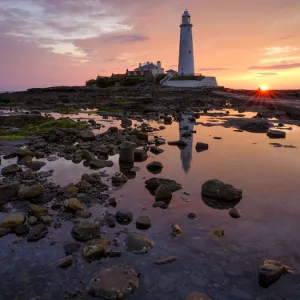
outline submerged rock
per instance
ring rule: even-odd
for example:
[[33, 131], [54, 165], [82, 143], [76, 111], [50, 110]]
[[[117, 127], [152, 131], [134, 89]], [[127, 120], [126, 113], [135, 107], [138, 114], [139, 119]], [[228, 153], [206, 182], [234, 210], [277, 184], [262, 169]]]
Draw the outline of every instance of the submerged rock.
[[154, 161], [152, 162], [148, 164], [147, 163], [146, 169], [147, 167], [148, 171], [156, 173], [161, 171], [163, 167], [163, 164], [160, 162]]
[[120, 147], [120, 154], [119, 161], [123, 163], [133, 163], [134, 161], [134, 156], [135, 148], [136, 144], [131, 142], [125, 141], [123, 141]]
[[12, 213], [8, 215], [7, 215], [0, 225], [1, 228], [5, 228], [12, 229], [16, 228], [24, 224], [26, 218], [24, 214], [22, 213]]
[[68, 267], [72, 265], [73, 261], [72, 255], [69, 255], [59, 260], [59, 266], [60, 268], [64, 268]]
[[215, 236], [220, 238], [223, 237], [225, 232], [224, 231], [222, 228], [218, 228], [218, 229], [213, 230], [213, 233]]
[[139, 254], [147, 253], [154, 245], [154, 242], [152, 241], [148, 238], [138, 233], [130, 233], [132, 234], [128, 234], [125, 239], [125, 250], [132, 253]]
[[29, 204], [29, 212], [32, 216], [36, 217], [40, 217], [48, 215], [48, 209], [45, 207], [40, 206], [33, 204]]
[[100, 228], [98, 224], [90, 222], [81, 222], [73, 226], [71, 233], [71, 234], [74, 239], [78, 241], [85, 241], [97, 238], [101, 237], [100, 236]]
[[171, 193], [181, 189], [182, 187], [182, 185], [173, 180], [161, 178], [152, 178], [148, 180], [145, 181], [146, 185], [145, 187], [149, 190], [151, 194], [155, 195], [155, 193], [157, 189], [160, 185], [162, 185], [166, 186]]
[[214, 180], [210, 180], [206, 182], [202, 185], [202, 195], [205, 196], [213, 198], [217, 200], [228, 202], [234, 201], [238, 200], [242, 198], [242, 190], [237, 189], [232, 186], [233, 185], [226, 184], [219, 180], [215, 179]]
[[128, 179], [123, 173], [117, 172], [112, 176], [112, 181], [113, 185], [115, 185], [120, 186], [125, 184], [128, 180]]
[[39, 224], [32, 227], [31, 228], [27, 237], [27, 241], [30, 242], [34, 242], [39, 240], [45, 237], [48, 233], [48, 229], [45, 225], [41, 224]]
[[197, 142], [196, 146], [196, 150], [197, 152], [201, 152], [203, 151], [208, 150], [209, 147], [208, 144], [199, 142]]
[[172, 197], [172, 194], [167, 185], [161, 185], [156, 189], [155, 196], [155, 200], [158, 201], [170, 201]]
[[84, 207], [82, 203], [76, 198], [71, 198], [69, 199], [68, 199], [64, 201], [64, 205], [65, 207], [75, 211], [78, 210], [84, 210]]
[[281, 138], [285, 138], [286, 136], [286, 132], [278, 130], [270, 130], [267, 134], [268, 137], [271, 138], [277, 139]]
[[112, 167], [113, 166], [113, 162], [108, 160], [109, 161], [98, 159], [90, 161], [90, 167], [97, 169], [108, 167]]
[[283, 275], [288, 273], [293, 274], [293, 269], [285, 265], [281, 264], [281, 262], [279, 261], [270, 260], [266, 260], [263, 265], [262, 264], [259, 268], [259, 284], [263, 287], [267, 288], [268, 287], [274, 283]]
[[116, 219], [118, 223], [123, 225], [127, 225], [131, 223], [133, 219], [133, 216], [131, 212], [129, 211], [118, 211], [116, 214]]
[[101, 299], [114, 300], [123, 299], [134, 292], [138, 288], [139, 284], [139, 280], [138, 275], [132, 268], [127, 268], [118, 266], [114, 266], [109, 268], [102, 270], [100, 274], [96, 277], [91, 280], [87, 288], [89, 294], [94, 295], [92, 296], [103, 298]]

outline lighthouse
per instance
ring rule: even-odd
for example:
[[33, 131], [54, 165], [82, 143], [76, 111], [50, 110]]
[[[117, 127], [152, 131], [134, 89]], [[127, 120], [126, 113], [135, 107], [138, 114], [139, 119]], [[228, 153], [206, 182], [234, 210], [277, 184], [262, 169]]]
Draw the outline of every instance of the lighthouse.
[[181, 76], [189, 76], [194, 75], [194, 63], [193, 44], [192, 29], [193, 25], [191, 23], [191, 17], [187, 9], [182, 16], [182, 23], [180, 26], [180, 41], [179, 58], [178, 75]]

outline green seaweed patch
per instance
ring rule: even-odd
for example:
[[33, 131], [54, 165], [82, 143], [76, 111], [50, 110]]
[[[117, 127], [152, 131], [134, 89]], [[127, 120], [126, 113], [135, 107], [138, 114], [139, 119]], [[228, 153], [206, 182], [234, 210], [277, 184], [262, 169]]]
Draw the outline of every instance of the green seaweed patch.
[[25, 139], [26, 137], [22, 135], [17, 135], [14, 134], [10, 135], [0, 135], [0, 140], [8, 140], [8, 141], [21, 139]]

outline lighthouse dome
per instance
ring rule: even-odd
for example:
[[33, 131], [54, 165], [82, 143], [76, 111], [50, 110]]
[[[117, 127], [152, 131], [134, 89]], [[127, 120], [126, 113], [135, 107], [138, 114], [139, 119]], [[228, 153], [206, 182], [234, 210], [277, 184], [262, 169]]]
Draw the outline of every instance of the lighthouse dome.
[[190, 17], [190, 15], [187, 9], [186, 9], [183, 14], [182, 17]]

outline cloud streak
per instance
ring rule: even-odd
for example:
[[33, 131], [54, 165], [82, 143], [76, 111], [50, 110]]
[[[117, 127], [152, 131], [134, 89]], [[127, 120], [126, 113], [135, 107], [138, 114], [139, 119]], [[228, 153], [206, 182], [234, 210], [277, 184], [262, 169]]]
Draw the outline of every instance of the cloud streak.
[[300, 68], [300, 63], [293, 63], [291, 64], [281, 64], [277, 65], [263, 66], [252, 66], [247, 69], [251, 70], [286, 70], [291, 69]]

